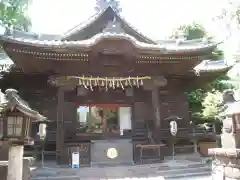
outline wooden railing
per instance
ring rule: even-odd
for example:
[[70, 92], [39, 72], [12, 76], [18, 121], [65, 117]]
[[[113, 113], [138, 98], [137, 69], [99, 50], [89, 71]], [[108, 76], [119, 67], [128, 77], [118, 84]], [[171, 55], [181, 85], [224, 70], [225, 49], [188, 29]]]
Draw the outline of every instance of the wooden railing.
[[[197, 128], [199, 127], [193, 128], [178, 128], [177, 134], [176, 137], [179, 138], [184, 138], [190, 136], [188, 135], [193, 136], [209, 136], [216, 135], [215, 128], [212, 126], [211, 126], [207, 128]], [[157, 133], [163, 137], [163, 139], [166, 139], [172, 136], [169, 129], [159, 129]]]

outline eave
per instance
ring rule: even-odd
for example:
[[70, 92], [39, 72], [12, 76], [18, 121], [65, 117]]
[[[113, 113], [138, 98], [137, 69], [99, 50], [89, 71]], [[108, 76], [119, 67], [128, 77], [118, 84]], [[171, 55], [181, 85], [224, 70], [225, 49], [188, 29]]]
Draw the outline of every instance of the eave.
[[203, 72], [198, 75], [196, 75], [193, 71], [191, 75], [192, 76], [188, 76], [186, 82], [185, 80], [186, 85], [185, 87], [186, 91], [190, 90], [191, 89], [196, 89], [201, 88], [210, 83], [211, 83], [217, 78], [226, 74], [228, 70], [229, 69], [223, 69], [225, 70], [221, 70], [209, 72]]
[[191, 41], [190, 43], [171, 43], [156, 45], [139, 42], [133, 37], [126, 34], [107, 33], [101, 33], [87, 40], [79, 41], [48, 41], [0, 36], [0, 42], [8, 55], [14, 62], [18, 68], [22, 68], [24, 72], [35, 72], [40, 73], [52, 71], [57, 74], [68, 75], [74, 75], [83, 74], [88, 71], [94, 74], [103, 73], [97, 70], [101, 67], [104, 72], [104, 74], [109, 71], [103, 67], [115, 64], [111, 69], [115, 71], [118, 71], [126, 75], [138, 74], [150, 75], [187, 73], [195, 67], [204, 57], [206, 55], [210, 54], [217, 44], [206, 40]]
[[[107, 33], [102, 33], [98, 34], [91, 38], [87, 40], [77, 41], [66, 41], [54, 40], [50, 41], [42, 40], [36, 40], [20, 38], [15, 38], [3, 36], [0, 36], [0, 43], [4, 48], [6, 43], [11, 44], [13, 48], [15, 44], [23, 47], [26, 46], [34, 48], [40, 48], [47, 49], [52, 51], [56, 51], [65, 49], [69, 50], [88, 51], [92, 50], [93, 47], [96, 46], [104, 41], [108, 41], [108, 43], [112, 42], [116, 42], [119, 44], [126, 41], [132, 45], [135, 49], [148, 53], [157, 54], [164, 54], [171, 55], [183, 53], [199, 53], [210, 52], [219, 44], [217, 43], [206, 40], [198, 41], [194, 43], [190, 44], [186, 43], [164, 44], [149, 44], [140, 42], [133, 37], [123, 33], [118, 34], [114, 33], [110, 33], [106, 32]], [[112, 47], [116, 52], [117, 48]]]
[[36, 111], [30, 108], [30, 106], [16, 93], [18, 93], [16, 90], [12, 89], [7, 89], [5, 92], [5, 94], [1, 93], [1, 103], [5, 105], [4, 106], [3, 111], [7, 111], [8, 110], [12, 111], [12, 110], [16, 109], [20, 112], [36, 121], [45, 121], [47, 118], [43, 116]]
[[211, 60], [205, 60], [203, 61], [194, 68], [194, 71], [199, 75], [205, 73], [205, 74], [208, 73], [226, 72], [230, 69], [231, 69], [233, 65], [231, 64], [232, 65], [227, 64], [227, 62], [223, 60], [219, 60], [215, 61]]

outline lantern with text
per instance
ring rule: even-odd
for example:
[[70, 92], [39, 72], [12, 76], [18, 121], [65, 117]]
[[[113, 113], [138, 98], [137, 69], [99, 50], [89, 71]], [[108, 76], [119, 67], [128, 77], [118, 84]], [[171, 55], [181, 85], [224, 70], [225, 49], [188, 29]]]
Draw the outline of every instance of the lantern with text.
[[30, 137], [31, 129], [31, 123], [34, 121], [44, 121], [46, 118], [38, 113], [37, 111], [32, 110], [26, 102], [21, 99], [16, 90], [12, 89], [7, 89], [5, 92], [5, 102], [1, 104], [3, 104], [2, 116], [3, 124], [3, 140], [13, 142], [11, 143], [22, 144], [33, 145], [34, 143], [33, 139]]
[[170, 131], [173, 136], [176, 136], [177, 132], [178, 128], [177, 130], [177, 122], [175, 121], [171, 121], [170, 124]]
[[177, 125], [177, 121], [183, 119], [177, 116], [170, 116], [164, 119], [168, 121], [169, 121], [170, 129], [169, 129], [172, 136], [176, 136], [177, 134], [178, 129]]
[[170, 121], [169, 122], [170, 128], [170, 132], [172, 136], [171, 140], [172, 148], [172, 160], [175, 160], [175, 149], [176, 137], [178, 129], [177, 125], [177, 121], [183, 119], [177, 116], [169, 116], [169, 117], [164, 120]]
[[41, 140], [45, 140], [45, 139], [47, 135], [47, 126], [50, 121], [44, 120], [39, 122], [38, 130], [38, 134], [37, 134]]

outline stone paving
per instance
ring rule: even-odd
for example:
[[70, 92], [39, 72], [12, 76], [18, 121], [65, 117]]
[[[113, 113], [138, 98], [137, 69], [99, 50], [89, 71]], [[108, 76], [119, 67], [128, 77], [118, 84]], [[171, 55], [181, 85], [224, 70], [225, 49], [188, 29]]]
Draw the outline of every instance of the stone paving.
[[[147, 179], [152, 180], [159, 180], [170, 179], [168, 178], [163, 178], [170, 175], [174, 176], [174, 174], [181, 179], [178, 173], [183, 173], [183, 177], [185, 171], [191, 174], [191, 169], [193, 170], [192, 173], [195, 173], [201, 170], [198, 168], [206, 168], [203, 166], [199, 167], [199, 162], [195, 163], [191, 162], [189, 166], [189, 161], [182, 160], [173, 163], [165, 162], [167, 163], [155, 164], [137, 165], [110, 167], [94, 167], [88, 168], [72, 169], [68, 167], [60, 167], [49, 164], [46, 164], [47, 167], [36, 168], [32, 170], [32, 180], [91, 180], [143, 180]], [[184, 178], [190, 180], [190, 177]]]
[[137, 169], [133, 166], [128, 166], [130, 167], [100, 167], [73, 169], [67, 168], [69, 169], [63, 168], [59, 169], [51, 168], [39, 168], [32, 172], [32, 179], [36, 180], [51, 179], [62, 179], [66, 180], [66, 179], [70, 180], [75, 179], [93, 180], [116, 179], [136, 179], [149, 177], [151, 174], [151, 179], [161, 180], [162, 178], [160, 174], [157, 174], [157, 169], [152, 167], [148, 167], [142, 166]]

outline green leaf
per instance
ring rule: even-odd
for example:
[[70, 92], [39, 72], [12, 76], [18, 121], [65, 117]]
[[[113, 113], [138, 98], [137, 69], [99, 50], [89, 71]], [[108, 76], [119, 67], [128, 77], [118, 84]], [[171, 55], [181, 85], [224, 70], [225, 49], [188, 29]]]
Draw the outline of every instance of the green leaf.
[[27, 11], [29, 3], [32, 2], [29, 0], [1, 0], [0, 5], [0, 25], [6, 28], [16, 28], [24, 31], [28, 31], [31, 26], [31, 23], [30, 18], [24, 13]]

